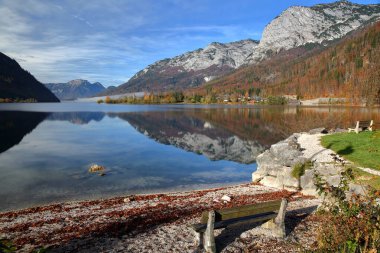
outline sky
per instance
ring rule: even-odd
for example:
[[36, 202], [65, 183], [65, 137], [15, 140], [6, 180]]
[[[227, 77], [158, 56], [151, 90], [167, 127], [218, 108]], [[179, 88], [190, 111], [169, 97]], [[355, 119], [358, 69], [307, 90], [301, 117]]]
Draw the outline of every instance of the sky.
[[[156, 61], [207, 46], [210, 42], [231, 42], [249, 38], [259, 40], [266, 25], [288, 7], [295, 5], [310, 6], [315, 4], [333, 2], [324, 0], [220, 0], [0, 0], [0, 51], [17, 60], [22, 67], [30, 72], [41, 82], [67, 82], [74, 79], [85, 79], [91, 82], [101, 82], [104, 86], [119, 85], [125, 82], [140, 70]], [[380, 0], [356, 0], [355, 3], [368, 4], [377, 4]]]

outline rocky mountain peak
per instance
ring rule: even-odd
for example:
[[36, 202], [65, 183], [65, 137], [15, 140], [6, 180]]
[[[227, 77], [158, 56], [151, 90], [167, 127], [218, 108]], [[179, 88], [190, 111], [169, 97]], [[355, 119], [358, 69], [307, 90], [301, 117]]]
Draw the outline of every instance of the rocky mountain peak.
[[203, 49], [198, 50], [190, 52], [184, 54], [169, 60], [168, 64], [173, 67], [182, 67], [188, 71], [192, 70], [195, 71], [207, 68], [213, 65], [221, 67], [225, 65], [232, 68], [236, 68], [240, 66], [245, 63], [245, 59], [252, 51], [257, 46], [257, 42], [250, 40], [244, 40], [240, 41], [228, 43], [222, 44], [224, 43], [213, 42], [211, 43]]
[[319, 4], [311, 7], [297, 6], [290, 7], [269, 23], [264, 30], [260, 43], [258, 53], [254, 54], [258, 58], [263, 57], [262, 52], [269, 51], [276, 52], [293, 48], [310, 43], [321, 43], [343, 37], [343, 36], [362, 25], [380, 18], [380, 5], [365, 5], [355, 4], [348, 1], [340, 1], [328, 4]]
[[100, 82], [96, 82], [92, 84], [93, 86], [104, 87]]
[[87, 85], [92, 84], [86, 80], [80, 79], [74, 79], [76, 80], [72, 80], [67, 83], [69, 85]]

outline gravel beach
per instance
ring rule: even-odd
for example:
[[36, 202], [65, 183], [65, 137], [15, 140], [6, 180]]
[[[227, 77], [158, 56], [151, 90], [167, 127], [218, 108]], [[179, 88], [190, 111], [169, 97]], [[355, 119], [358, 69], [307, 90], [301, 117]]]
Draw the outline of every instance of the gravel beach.
[[[288, 208], [286, 222], [288, 235], [285, 241], [264, 235], [267, 231], [251, 223], [246, 226], [233, 226], [215, 231], [216, 241], [218, 251], [225, 252], [242, 252], [248, 248], [251, 253], [254, 247], [257, 252], [285, 252], [298, 251], [300, 245], [306, 246], [314, 243], [313, 237], [298, 234], [315, 223], [309, 214], [314, 211], [319, 203], [318, 199], [287, 191], [252, 183], [214, 189], [164, 194], [134, 195], [93, 201], [87, 201], [56, 204], [10, 212], [0, 213], [0, 237], [8, 239], [14, 243], [20, 252], [29, 252], [42, 247], [48, 248], [50, 252], [203, 252], [197, 247], [194, 234], [189, 225], [198, 222], [202, 211], [243, 205], [282, 198], [288, 198], [290, 202]], [[220, 199], [225, 195], [232, 198], [230, 202], [224, 202]]]

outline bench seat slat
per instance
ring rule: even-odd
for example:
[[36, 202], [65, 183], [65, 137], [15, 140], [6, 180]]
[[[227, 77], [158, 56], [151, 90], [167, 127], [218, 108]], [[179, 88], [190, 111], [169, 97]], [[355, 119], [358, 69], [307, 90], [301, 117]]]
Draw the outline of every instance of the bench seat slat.
[[[240, 223], [249, 223], [247, 222], [253, 223], [258, 222], [267, 221], [276, 217], [278, 213], [274, 212], [268, 212], [266, 213], [256, 214], [254, 215], [238, 218], [231, 219], [223, 221], [215, 222], [214, 227], [214, 229], [224, 228], [228, 226], [228, 225]], [[206, 224], [202, 223], [197, 223], [199, 224], [194, 224], [190, 226], [197, 232], [203, 232], [205, 231], [207, 227], [207, 222]]]
[[[280, 207], [281, 203], [281, 200], [274, 200], [276, 201], [271, 201], [254, 204], [237, 207], [218, 210], [215, 211], [215, 221], [221, 221], [238, 218], [245, 216], [250, 216], [258, 214], [271, 212], [278, 211]], [[201, 223], [207, 223], [208, 217], [208, 212], [203, 212], [202, 214]]]
[[369, 127], [370, 125], [370, 121], [359, 121], [359, 127]]

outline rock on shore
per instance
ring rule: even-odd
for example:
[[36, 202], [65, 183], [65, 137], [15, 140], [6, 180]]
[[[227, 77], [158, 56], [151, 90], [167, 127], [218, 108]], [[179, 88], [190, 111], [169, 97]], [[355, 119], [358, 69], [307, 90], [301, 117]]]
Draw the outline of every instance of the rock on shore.
[[[263, 185], [282, 189], [295, 190], [300, 186], [303, 194], [317, 195], [316, 188], [314, 184], [314, 177], [315, 173], [319, 173], [330, 185], [338, 185], [340, 178], [340, 173], [344, 168], [346, 162], [331, 150], [323, 147], [320, 143], [320, 137], [328, 132], [322, 128], [312, 130], [308, 133], [295, 133], [286, 139], [275, 144], [269, 149], [257, 157], [257, 170], [252, 175], [253, 182], [259, 182]], [[300, 177], [300, 181], [292, 176], [293, 167], [298, 163], [304, 163], [308, 161], [312, 162], [311, 168], [305, 170], [305, 174]], [[352, 190], [357, 191], [356, 187], [352, 186]]]

